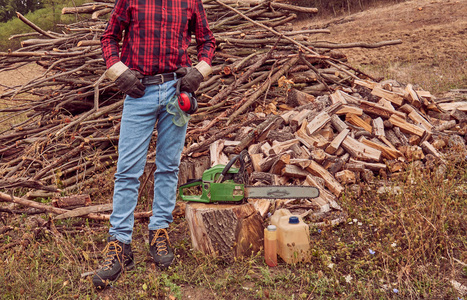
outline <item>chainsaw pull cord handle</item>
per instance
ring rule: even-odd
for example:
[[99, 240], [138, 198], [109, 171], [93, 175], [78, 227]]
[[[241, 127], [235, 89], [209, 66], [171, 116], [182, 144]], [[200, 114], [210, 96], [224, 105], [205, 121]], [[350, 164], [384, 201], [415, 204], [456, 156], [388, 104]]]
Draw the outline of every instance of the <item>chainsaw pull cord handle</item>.
[[231, 159], [227, 165], [226, 165], [216, 181], [216, 183], [221, 183], [224, 179], [225, 176], [228, 172], [234, 163], [239, 159], [240, 159], [241, 167], [240, 169], [243, 170], [244, 168], [245, 163], [243, 159], [243, 157], [245, 150], [242, 151], [242, 152]]

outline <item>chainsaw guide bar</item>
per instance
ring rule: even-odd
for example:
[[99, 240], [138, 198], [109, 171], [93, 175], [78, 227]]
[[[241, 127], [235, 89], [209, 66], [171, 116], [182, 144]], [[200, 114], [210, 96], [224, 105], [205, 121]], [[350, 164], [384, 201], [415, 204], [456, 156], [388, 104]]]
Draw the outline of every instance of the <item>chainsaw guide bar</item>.
[[277, 199], [294, 199], [315, 198], [319, 196], [319, 189], [315, 187], [307, 186], [295, 186], [289, 185], [291, 186], [245, 186], [245, 198], [254, 198]]

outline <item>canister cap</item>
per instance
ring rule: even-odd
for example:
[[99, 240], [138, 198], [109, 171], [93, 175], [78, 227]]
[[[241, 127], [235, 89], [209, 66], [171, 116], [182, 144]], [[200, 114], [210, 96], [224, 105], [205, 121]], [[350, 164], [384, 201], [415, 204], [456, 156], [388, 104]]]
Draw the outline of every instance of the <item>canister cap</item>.
[[276, 231], [277, 229], [278, 228], [274, 225], [268, 225], [267, 228], [268, 231]]
[[289, 219], [289, 224], [298, 224], [299, 222], [299, 218], [296, 216], [291, 216]]

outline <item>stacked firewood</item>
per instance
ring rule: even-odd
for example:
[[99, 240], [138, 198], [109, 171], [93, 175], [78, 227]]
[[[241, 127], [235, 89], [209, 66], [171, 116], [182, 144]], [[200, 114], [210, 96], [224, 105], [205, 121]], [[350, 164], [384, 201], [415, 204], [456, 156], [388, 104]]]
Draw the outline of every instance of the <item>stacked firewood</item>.
[[[306, 29], [294, 32], [290, 23], [298, 13], [314, 13], [315, 9], [295, 6], [277, 1], [263, 1], [203, 0], [217, 43], [217, 50], [213, 65], [214, 72], [210, 79], [203, 83], [197, 93], [200, 109], [190, 120], [180, 173], [180, 184], [192, 178], [200, 178], [204, 170], [217, 163], [225, 163], [228, 158], [247, 148], [254, 163], [254, 171], [250, 180], [252, 184], [308, 184], [320, 187], [322, 196], [310, 203], [324, 212], [326, 207], [338, 208], [337, 199], [347, 184], [371, 180], [376, 175], [388, 176], [405, 168], [408, 163], [416, 161], [419, 167], [443, 163], [443, 157], [439, 150], [449, 143], [456, 143], [445, 132], [465, 123], [465, 114], [458, 105], [452, 112], [443, 110], [431, 94], [413, 87], [381, 82], [347, 64], [345, 57], [337, 48], [362, 47], [380, 47], [396, 44], [402, 41], [383, 41], [372, 44], [364, 43], [341, 44], [313, 40], [312, 35], [330, 32], [325, 29]], [[23, 40], [21, 49], [0, 54], [0, 70], [6, 71], [34, 61], [45, 68], [43, 75], [23, 85], [9, 87], [0, 97], [9, 105], [1, 110], [1, 126], [10, 125], [0, 135], [0, 188], [27, 187], [33, 189], [75, 194], [91, 185], [95, 175], [100, 174], [115, 164], [123, 96], [103, 75], [105, 70], [99, 39], [106, 25], [104, 17], [112, 10], [112, 1], [97, 1], [79, 7], [65, 8], [62, 13], [91, 14], [89, 19], [65, 26], [62, 33], [44, 31], [19, 14], [19, 18], [34, 29], [33, 38]], [[158, 136], [155, 131], [147, 161], [153, 161]], [[189, 49], [192, 60], [196, 63], [196, 46], [194, 42]], [[25, 38], [25, 34], [11, 38]]]

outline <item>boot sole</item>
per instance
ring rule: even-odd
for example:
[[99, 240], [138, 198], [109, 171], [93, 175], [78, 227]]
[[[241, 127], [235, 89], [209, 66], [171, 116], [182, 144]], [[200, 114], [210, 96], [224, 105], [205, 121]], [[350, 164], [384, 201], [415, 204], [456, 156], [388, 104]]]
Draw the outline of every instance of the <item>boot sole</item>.
[[[123, 272], [124, 271], [128, 271], [132, 270], [135, 266], [134, 261], [132, 261], [128, 266], [124, 266], [123, 271], [119, 273], [115, 279], [113, 280], [108, 280], [108, 285], [106, 282], [107, 280], [103, 280], [97, 279], [101, 281], [95, 283], [94, 278], [92, 279], [94, 285], [97, 289], [102, 290], [110, 286], [110, 283], [117, 281]], [[100, 284], [101, 283], [103, 284]]]

